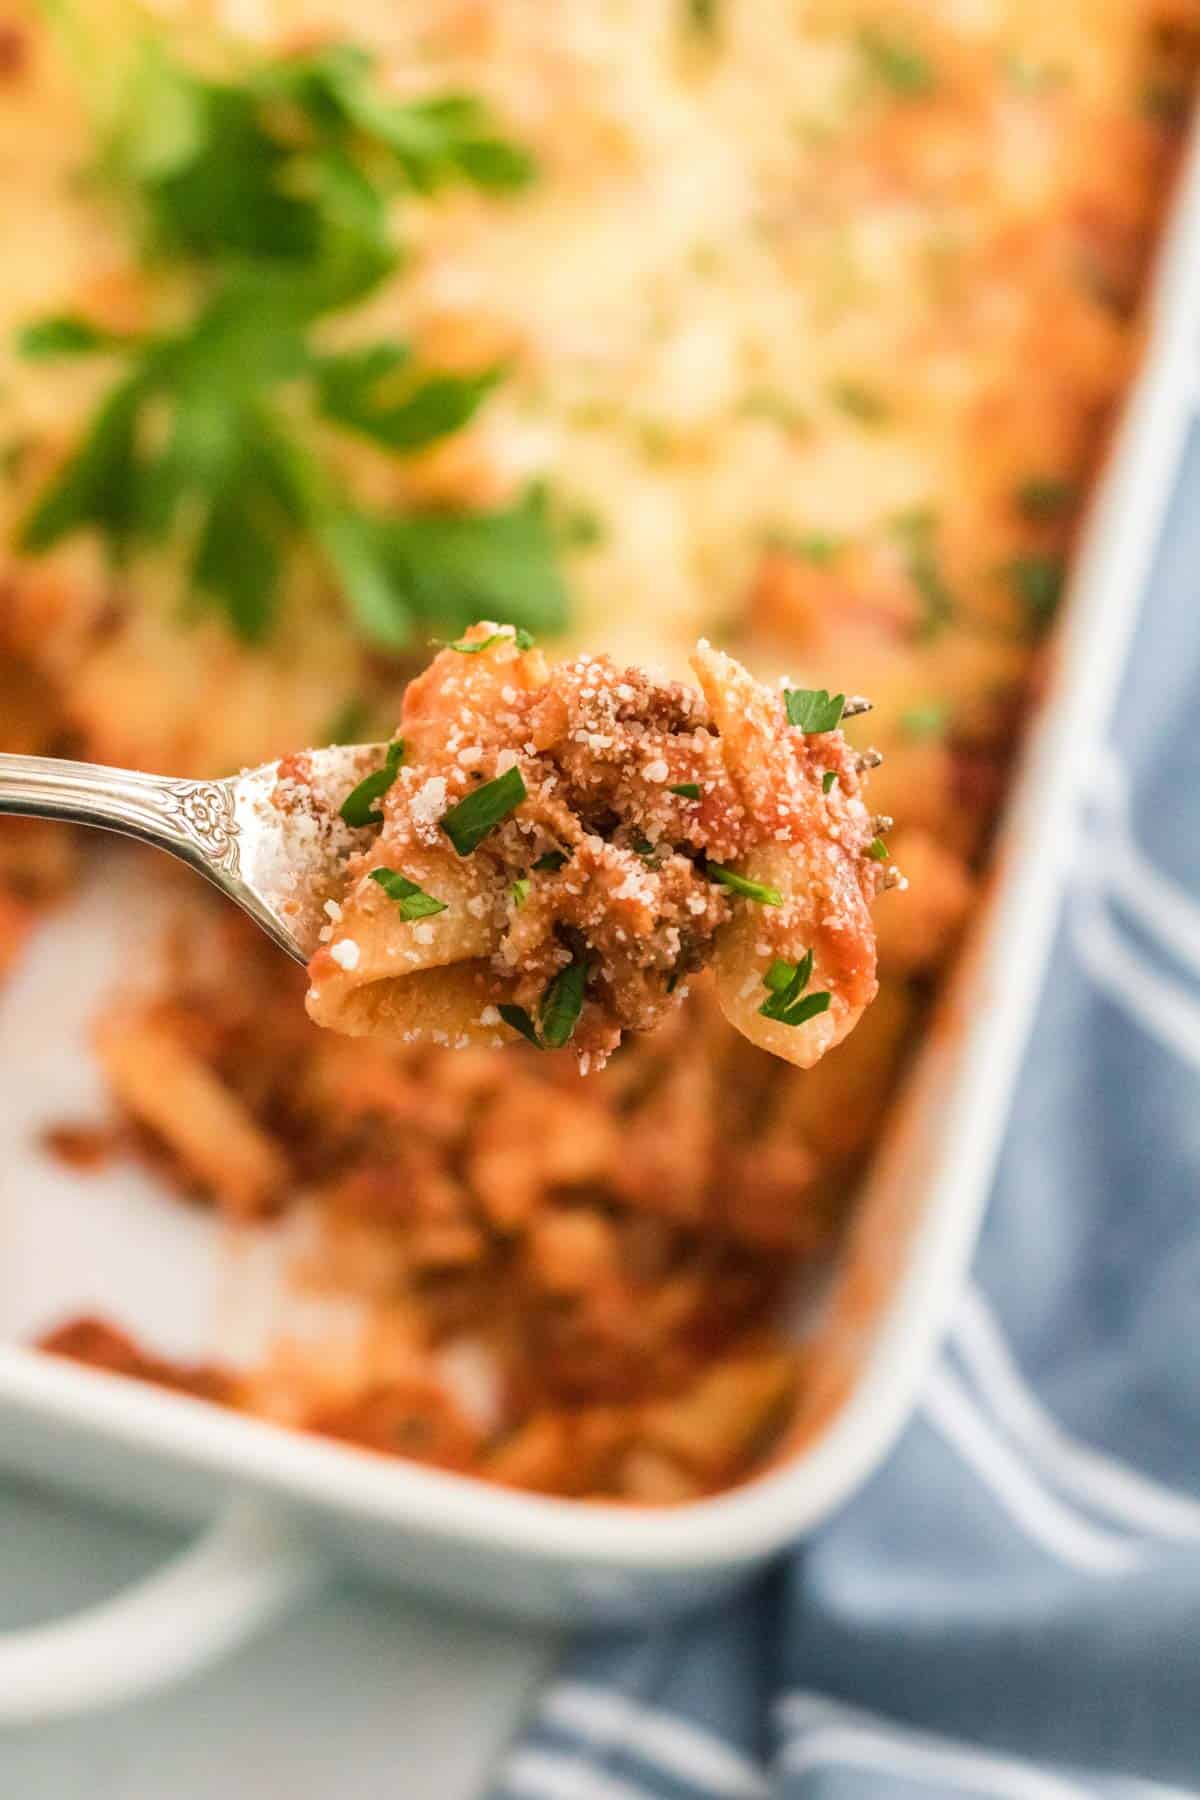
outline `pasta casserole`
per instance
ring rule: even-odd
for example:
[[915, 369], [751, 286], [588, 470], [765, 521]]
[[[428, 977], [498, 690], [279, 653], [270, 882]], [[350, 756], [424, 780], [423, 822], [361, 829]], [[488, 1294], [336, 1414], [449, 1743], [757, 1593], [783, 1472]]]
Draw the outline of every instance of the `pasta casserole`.
[[[834, 1256], [862, 1169], [987, 871], [988, 845], [1112, 412], [1136, 366], [1141, 299], [1189, 108], [1200, 29], [1195, 0], [431, 0], [417, 8], [376, 0], [63, 0], [54, 23], [20, 0], [0, 28], [0, 179], [6, 228], [0, 342], [0, 747], [214, 776], [321, 744], [414, 740], [382, 807], [377, 861], [359, 870], [312, 975], [316, 1016], [401, 1004], [373, 986], [359, 921], [400, 903], [372, 868], [439, 896], [414, 819], [452, 754], [430, 708], [444, 680], [492, 682], [529, 632], [546, 656], [546, 746], [520, 775], [571, 774], [548, 715], [589, 716], [627, 664], [655, 672], [616, 724], [644, 732], [656, 706], [719, 710], [729, 656], [774, 693], [868, 694], [875, 707], [805, 755], [811, 798], [850, 823], [857, 906], [895, 865], [910, 886], [875, 903], [878, 966], [774, 935], [783, 919], [695, 873], [699, 854], [770, 890], [787, 884], [766, 842], [727, 844], [690, 790], [717, 777], [676, 750], [635, 828], [628, 787], [575, 792], [526, 854], [502, 822], [478, 864], [438, 846], [436, 877], [482, 882], [479, 943], [454, 948], [497, 980], [503, 1047], [333, 1035], [305, 1016], [303, 979], [239, 923], [166, 883], [173, 925], [158, 969], [120, 970], [95, 1040], [115, 1114], [92, 1147], [150, 1159], [172, 1195], [217, 1211], [233, 1231], [294, 1233], [296, 1291], [344, 1302], [355, 1322], [333, 1342], [280, 1341], [253, 1366], [174, 1367], [107, 1319], [48, 1321], [47, 1348], [348, 1443], [562, 1496], [684, 1502], [761, 1468], [820, 1371], [774, 1323], [788, 1295]], [[574, 963], [569, 868], [537, 861], [588, 853], [650, 902], [631, 953], [579, 999], [577, 1056], [548, 1054], [546, 992]], [[83, 850], [64, 830], [6, 825], [0, 838], [0, 972], [74, 881]], [[727, 929], [758, 979], [742, 1001], [702, 962]], [[825, 991], [843, 1001], [790, 1027], [761, 1008], [796, 980], [787, 1008]], [[679, 698], [689, 650], [703, 637], [705, 701]], [[482, 618], [505, 642], [442, 654]], [[480, 748], [495, 780], [506, 745], [494, 714]], [[537, 975], [500, 983], [507, 944]], [[845, 1041], [833, 1043], [876, 979], [879, 993]], [[749, 688], [726, 716], [754, 719]]]

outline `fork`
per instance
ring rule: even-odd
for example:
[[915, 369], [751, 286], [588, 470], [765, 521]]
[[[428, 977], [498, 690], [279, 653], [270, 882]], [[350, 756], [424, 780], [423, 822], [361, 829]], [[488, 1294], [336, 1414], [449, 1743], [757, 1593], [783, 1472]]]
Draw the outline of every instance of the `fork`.
[[291, 781], [279, 762], [268, 763], [219, 781], [187, 780], [75, 761], [0, 753], [0, 813], [64, 821], [113, 831], [163, 849], [202, 874], [239, 906], [292, 958], [306, 963], [318, 948], [321, 928], [328, 924], [324, 905], [336, 891], [341, 860], [360, 840], [360, 833], [342, 823], [337, 807], [358, 781], [385, 762], [386, 744], [335, 747], [303, 753], [304, 782]]

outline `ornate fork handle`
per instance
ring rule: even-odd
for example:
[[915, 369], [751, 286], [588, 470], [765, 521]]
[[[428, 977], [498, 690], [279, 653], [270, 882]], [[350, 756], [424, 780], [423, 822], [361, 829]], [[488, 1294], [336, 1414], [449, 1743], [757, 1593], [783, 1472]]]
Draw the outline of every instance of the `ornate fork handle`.
[[0, 754], [0, 813], [67, 821], [112, 830], [147, 842], [173, 854], [209, 876], [237, 880], [240, 874], [238, 839], [232, 794], [226, 784], [152, 776], [141, 772], [59, 759]]

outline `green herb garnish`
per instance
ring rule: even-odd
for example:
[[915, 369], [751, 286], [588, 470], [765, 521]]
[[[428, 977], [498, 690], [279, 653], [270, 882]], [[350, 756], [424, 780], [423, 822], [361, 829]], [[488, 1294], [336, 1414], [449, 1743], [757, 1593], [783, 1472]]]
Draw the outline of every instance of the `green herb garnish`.
[[758, 1009], [760, 1015], [789, 1026], [798, 1026], [828, 1010], [831, 998], [829, 992], [823, 991], [805, 996], [804, 992], [812, 976], [814, 957], [811, 948], [800, 961], [794, 965], [783, 959], [774, 959], [763, 977], [763, 984], [768, 990], [767, 998]]
[[478, 515], [377, 513], [357, 504], [321, 447], [319, 423], [365, 438], [388, 456], [416, 453], [468, 424], [502, 375], [495, 367], [464, 374], [423, 367], [406, 344], [390, 340], [329, 352], [316, 341], [322, 321], [364, 301], [401, 268], [393, 201], [458, 182], [491, 192], [518, 189], [534, 174], [529, 156], [499, 135], [481, 101], [461, 94], [405, 102], [388, 94], [368, 53], [344, 44], [251, 63], [235, 76], [212, 80], [175, 61], [157, 39], [146, 39], [105, 135], [97, 175], [134, 228], [145, 263], [169, 266], [195, 299], [173, 327], [120, 336], [70, 314], [34, 321], [20, 336], [27, 357], [114, 355], [120, 370], [67, 463], [41, 493], [20, 529], [21, 546], [34, 555], [81, 531], [98, 533], [115, 563], [170, 538], [184, 545], [191, 591], [217, 606], [240, 637], [261, 640], [273, 624], [286, 574], [299, 556], [314, 554], [338, 583], [354, 630], [368, 643], [393, 653], [410, 643], [419, 624], [434, 621], [460, 630], [477, 617], [493, 617], [555, 630], [566, 606], [543, 510], [534, 504]]
[[430, 895], [398, 871], [384, 867], [378, 867], [369, 872], [370, 878], [382, 888], [389, 898], [397, 903], [402, 917], [405, 921], [413, 921], [437, 914], [447, 909], [447, 904]]
[[529, 632], [522, 627], [516, 629], [496, 632], [482, 639], [472, 640], [465, 638], [443, 644], [443, 647], [462, 654], [469, 655], [479, 654], [502, 642], [513, 642], [519, 651], [525, 652], [533, 648], [535, 640]]
[[21, 329], [17, 334], [16, 347], [18, 354], [28, 360], [47, 359], [91, 354], [125, 347], [131, 341], [126, 335], [113, 333], [78, 315], [62, 314], [48, 316]]
[[783, 897], [778, 889], [749, 879], [724, 866], [710, 863], [705, 867], [708, 877], [735, 892], [759, 904], [777, 907], [783, 905]]
[[472, 791], [446, 813], [440, 821], [441, 828], [450, 839], [460, 858], [471, 854], [491, 831], [506, 819], [526, 797], [526, 788], [519, 768], [515, 766]]
[[899, 716], [901, 728], [909, 738], [917, 741], [936, 738], [944, 734], [949, 720], [949, 709], [943, 702], [932, 701], [908, 709]]
[[404, 739], [395, 739], [388, 745], [384, 764], [359, 782], [342, 803], [339, 812], [344, 822], [356, 828], [383, 823], [384, 814], [375, 805], [392, 785], [402, 763], [404, 754]]
[[542, 1048], [534, 1023], [526, 1009], [512, 1004], [502, 1003], [496, 1008], [504, 1022], [523, 1036], [536, 1048]]
[[845, 694], [830, 695], [827, 690], [801, 690], [785, 689], [783, 695], [786, 716], [789, 724], [797, 727], [807, 734], [823, 733], [835, 729], [841, 720], [845, 703]]
[[830, 770], [826, 770], [822, 776], [822, 780], [821, 785], [823, 794], [828, 795], [832, 790], [838, 778], [836, 771]]
[[879, 426], [887, 420], [890, 410], [885, 400], [874, 390], [853, 380], [840, 380], [830, 384], [828, 391], [830, 398], [846, 415], [867, 426]]
[[539, 1008], [540, 1031], [525, 1008], [509, 1004], [500, 1004], [497, 1009], [504, 1022], [523, 1036], [536, 1048], [547, 1050], [560, 1049], [568, 1043], [574, 1034], [583, 1006], [588, 964], [575, 960], [553, 978], [543, 993]]
[[891, 526], [892, 535], [904, 552], [908, 576], [923, 602], [924, 614], [919, 627], [919, 635], [926, 639], [936, 636], [954, 617], [957, 605], [956, 598], [946, 581], [937, 557], [935, 541], [937, 517], [927, 508], [916, 508], [893, 519]]
[[516, 909], [523, 907], [528, 898], [531, 886], [531, 882], [528, 877], [519, 877], [510, 884], [509, 891]]
[[817, 531], [810, 531], [794, 534], [782, 531], [774, 531], [767, 535], [767, 548], [796, 557], [817, 567], [829, 566], [844, 547], [844, 540], [829, 533]]
[[1031, 476], [1018, 486], [1016, 497], [1019, 508], [1027, 517], [1038, 522], [1057, 518], [1072, 508], [1078, 497], [1077, 484], [1067, 478], [1048, 476]]
[[690, 800], [699, 800], [701, 796], [701, 788], [699, 783], [693, 782], [684, 782], [670, 786], [668, 790], [671, 794]]
[[574, 961], [558, 974], [547, 987], [540, 1006], [541, 1039], [546, 1049], [562, 1048], [573, 1036], [582, 1010], [587, 971], [587, 964], [582, 961]]
[[926, 97], [934, 91], [936, 82], [933, 68], [928, 58], [912, 45], [878, 27], [863, 27], [858, 36], [858, 49], [865, 68], [872, 78], [900, 98], [913, 100]]
[[1065, 573], [1062, 558], [1050, 555], [1021, 555], [1007, 565], [1006, 575], [1035, 628], [1046, 626], [1053, 615], [1061, 594]]
[[866, 855], [872, 859], [878, 861], [886, 860], [889, 855], [888, 847], [881, 837], [876, 836], [867, 847]]

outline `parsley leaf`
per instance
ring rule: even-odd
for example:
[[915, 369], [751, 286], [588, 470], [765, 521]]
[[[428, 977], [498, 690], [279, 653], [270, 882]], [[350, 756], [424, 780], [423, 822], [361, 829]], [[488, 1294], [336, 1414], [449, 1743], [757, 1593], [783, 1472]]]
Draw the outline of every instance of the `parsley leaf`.
[[936, 636], [953, 618], [957, 609], [956, 597], [945, 580], [936, 553], [935, 537], [937, 522], [935, 515], [926, 509], [917, 508], [892, 520], [891, 533], [905, 554], [908, 575], [923, 603], [924, 611], [918, 634], [926, 639]]
[[864, 425], [871, 427], [882, 425], [889, 418], [890, 410], [886, 401], [874, 390], [854, 380], [842, 379], [831, 384], [828, 390], [830, 398], [844, 414]]
[[867, 847], [866, 855], [873, 860], [880, 861], [886, 860], [889, 855], [888, 847], [881, 837], [876, 836]]
[[779, 907], [783, 904], [783, 897], [778, 889], [752, 880], [725, 866], [709, 863], [706, 868], [707, 875], [718, 883], [743, 896], [762, 905]]
[[19, 355], [29, 360], [65, 356], [87, 355], [122, 347], [131, 340], [125, 335], [110, 332], [79, 315], [60, 314], [48, 316], [25, 327], [17, 335], [16, 347]]
[[804, 992], [812, 976], [814, 957], [811, 947], [799, 962], [793, 965], [782, 959], [774, 959], [763, 977], [763, 985], [768, 990], [767, 997], [758, 1009], [760, 1015], [792, 1027], [798, 1026], [828, 1010], [831, 1002], [831, 993], [824, 991], [805, 996]]
[[410, 922], [437, 914], [447, 909], [447, 904], [430, 895], [398, 871], [383, 867], [370, 870], [369, 875], [398, 906], [403, 919]]
[[518, 627], [511, 631], [500, 631], [493, 633], [482, 639], [472, 640], [465, 638], [446, 643], [442, 646], [460, 654], [473, 655], [485, 652], [497, 643], [514, 643], [518, 651], [526, 652], [533, 648], [535, 640], [529, 632], [522, 627]]
[[1065, 572], [1062, 558], [1054, 555], [1022, 555], [1014, 559], [1007, 567], [1008, 579], [1025, 609], [1034, 628], [1044, 627], [1053, 616], [1061, 594]]
[[807, 734], [823, 733], [835, 729], [841, 720], [845, 703], [845, 694], [830, 695], [826, 690], [799, 690], [785, 689], [783, 695], [786, 716], [789, 724], [798, 727]]
[[900, 98], [910, 100], [924, 98], [933, 92], [936, 84], [933, 68], [928, 58], [914, 46], [878, 27], [864, 27], [858, 35], [858, 49], [864, 65], [871, 77]]
[[572, 1038], [582, 1011], [587, 970], [585, 961], [578, 960], [571, 963], [550, 982], [542, 998], [540, 1009], [541, 1038], [547, 1049], [561, 1049]]
[[502, 376], [497, 367], [475, 375], [414, 373], [408, 353], [399, 346], [379, 345], [319, 360], [315, 372], [316, 401], [322, 416], [394, 452], [417, 452], [468, 424]]
[[450, 839], [458, 855], [464, 857], [472, 853], [487, 835], [514, 811], [526, 797], [526, 789], [519, 767], [515, 766], [470, 792], [440, 819], [440, 827]]
[[388, 745], [384, 764], [361, 780], [346, 797], [339, 810], [340, 816], [345, 823], [356, 828], [383, 823], [384, 815], [375, 804], [392, 785], [402, 763], [404, 754], [404, 739], [395, 739]]
[[672, 794], [690, 800], [699, 800], [701, 796], [701, 788], [699, 783], [693, 782], [683, 782], [669, 787], [668, 791]]
[[554, 635], [564, 627], [567, 614], [566, 593], [555, 557], [555, 547], [542, 496], [534, 490], [512, 508], [486, 513], [433, 512], [380, 521], [375, 529], [378, 551], [392, 591], [408, 618], [440, 623], [464, 631], [479, 619], [497, 619], [522, 626], [536, 636]]
[[937, 738], [945, 734], [949, 721], [949, 708], [942, 702], [934, 700], [905, 710], [900, 716], [899, 723], [906, 736], [915, 741]]
[[536, 1048], [542, 1048], [534, 1023], [526, 1009], [512, 1004], [500, 1003], [497, 1009], [504, 1022], [523, 1036]]
[[255, 642], [268, 634], [293, 561], [314, 550], [337, 582], [351, 622], [367, 643], [397, 653], [428, 620], [460, 630], [480, 615], [557, 630], [567, 610], [548, 527], [533, 503], [473, 516], [378, 514], [354, 502], [311, 428], [318, 419], [395, 455], [414, 454], [468, 424], [503, 374], [496, 367], [465, 374], [422, 367], [403, 343], [372, 343], [339, 352], [318, 352], [309, 337], [317, 321], [363, 299], [400, 267], [393, 197], [461, 181], [492, 192], [517, 189], [533, 177], [531, 158], [500, 136], [481, 100], [458, 93], [405, 102], [386, 92], [368, 52], [345, 44], [251, 63], [219, 80], [176, 62], [161, 38], [147, 36], [108, 120], [97, 171], [134, 226], [146, 261], [167, 264], [192, 281], [193, 307], [172, 330], [123, 337], [71, 314], [31, 322], [19, 339], [26, 357], [77, 356], [102, 351], [121, 357], [121, 370], [66, 464], [38, 496], [21, 529], [20, 543], [35, 555], [80, 531], [97, 532], [117, 563], [136, 546], [180, 538], [195, 592], [221, 608], [238, 635]]
[[837, 772], [833, 770], [828, 770], [823, 773], [821, 784], [823, 794], [828, 795], [832, 790], [837, 780]]
[[1078, 498], [1078, 485], [1066, 477], [1050, 476], [1030, 476], [1019, 485], [1016, 496], [1019, 509], [1030, 519], [1038, 522], [1058, 518], [1073, 508]]
[[526, 903], [531, 889], [531, 883], [528, 877], [519, 877], [510, 884], [509, 891], [515, 907], [519, 909]]
[[536, 1048], [547, 1050], [561, 1049], [573, 1036], [582, 1012], [587, 974], [587, 963], [576, 959], [551, 980], [541, 998], [539, 1009], [540, 1033], [526, 1009], [512, 1004], [500, 1004], [497, 1009], [502, 1019]]

